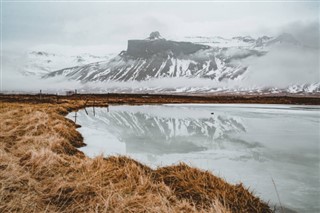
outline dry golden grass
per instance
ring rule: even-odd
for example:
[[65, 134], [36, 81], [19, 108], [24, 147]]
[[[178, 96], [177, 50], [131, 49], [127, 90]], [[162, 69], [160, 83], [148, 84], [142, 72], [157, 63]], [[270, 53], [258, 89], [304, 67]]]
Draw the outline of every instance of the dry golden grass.
[[[64, 116], [72, 110], [76, 110], [84, 106], [84, 101], [65, 99], [60, 104], [48, 103], [15, 103], [1, 102], [0, 115], [0, 212], [214, 212], [218, 213], [235, 212], [272, 212], [267, 204], [255, 197], [241, 185], [231, 185], [209, 173], [183, 164], [161, 168], [154, 170], [131, 159], [123, 156], [104, 158], [100, 156], [93, 159], [88, 158], [76, 148], [84, 145], [82, 136], [76, 131], [76, 125]], [[102, 106], [106, 103], [102, 100], [95, 103]]]

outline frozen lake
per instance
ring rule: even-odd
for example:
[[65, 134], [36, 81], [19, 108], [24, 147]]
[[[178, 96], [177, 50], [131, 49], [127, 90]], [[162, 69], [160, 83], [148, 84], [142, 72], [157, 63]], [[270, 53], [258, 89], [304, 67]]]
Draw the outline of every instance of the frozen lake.
[[[182, 105], [155, 105], [133, 106], [109, 106], [109, 113], [106, 108], [96, 108], [94, 117], [92, 108], [88, 108], [88, 116], [83, 109], [77, 113], [77, 123], [83, 126], [77, 130], [83, 135], [86, 147], [79, 149], [91, 157], [101, 154], [106, 156], [119, 154], [129, 156], [152, 167], [171, 165], [182, 161], [192, 166], [208, 170], [232, 183], [242, 182], [264, 200], [274, 204], [279, 204], [272, 180], [273, 178], [279, 193], [282, 205], [298, 212], [320, 212], [320, 152], [320, 106], [268, 105], [217, 104], [186, 104]], [[67, 116], [73, 120], [74, 112]]]

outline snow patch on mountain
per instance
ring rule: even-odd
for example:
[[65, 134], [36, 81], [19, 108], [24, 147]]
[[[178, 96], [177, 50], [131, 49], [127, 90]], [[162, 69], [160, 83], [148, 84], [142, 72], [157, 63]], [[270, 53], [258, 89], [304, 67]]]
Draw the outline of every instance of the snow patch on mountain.
[[[314, 60], [315, 51], [302, 45], [289, 34], [283, 34], [276, 37], [263, 36], [258, 38], [253, 38], [249, 36], [239, 36], [231, 38], [213, 37], [187, 37], [185, 41], [172, 41], [162, 38], [158, 32], [152, 32], [148, 38], [140, 40], [129, 40], [127, 49], [114, 57], [104, 56], [96, 56], [88, 54], [83, 55], [66, 57], [61, 54], [55, 54], [39, 51], [30, 53], [29, 62], [31, 73], [37, 70], [35, 75], [41, 76], [43, 80], [63, 79], [67, 82], [77, 82], [79, 91], [86, 92], [173, 93], [253, 93], [276, 94], [282, 93], [309, 94], [319, 93], [319, 80], [314, 75], [316, 67]], [[303, 78], [298, 76], [304, 71]], [[302, 53], [307, 57], [300, 57]]]
[[[70, 80], [78, 80], [83, 83], [93, 81], [143, 81], [155, 78], [165, 78], [169, 77], [174, 78], [178, 77], [199, 78], [214, 79], [221, 81], [228, 79], [236, 80], [241, 78], [247, 70], [247, 66], [239, 61], [249, 57], [260, 57], [266, 54], [266, 51], [239, 47], [222, 48], [188, 42], [177, 42], [158, 38], [156, 39], [134, 40], [129, 40], [127, 51], [123, 51], [117, 56], [107, 61], [99, 62], [81, 66], [68, 68], [49, 73], [43, 76], [43, 78], [49, 78], [63, 75]], [[250, 38], [242, 38], [242, 40], [251, 42]]]
[[80, 66], [95, 62], [107, 60], [114, 55], [111, 54], [103, 56], [98, 56], [87, 53], [76, 55], [58, 54], [49, 52], [41, 51], [31, 51], [25, 55], [25, 64], [23, 65], [22, 72], [24, 75], [28, 75], [41, 76], [51, 72], [57, 70], [63, 69], [67, 67], [71, 67]]

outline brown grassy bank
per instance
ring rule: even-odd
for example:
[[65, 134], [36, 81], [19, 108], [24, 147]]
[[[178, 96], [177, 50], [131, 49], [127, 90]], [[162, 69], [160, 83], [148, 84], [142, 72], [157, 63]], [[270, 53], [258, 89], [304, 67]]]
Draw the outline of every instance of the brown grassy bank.
[[22, 94], [18, 95], [8, 94], [0, 94], [0, 100], [9, 102], [46, 103], [62, 103], [68, 100], [78, 101], [81, 100], [87, 100], [94, 101], [92, 100], [107, 102], [111, 104], [146, 104], [144, 103], [152, 104], [175, 103], [233, 103], [256, 104], [289, 104], [312, 105], [320, 105], [320, 95], [316, 95], [316, 94], [308, 96], [294, 95], [289, 96], [280, 94], [274, 95], [238, 95], [240, 94], [233, 95], [231, 94], [227, 95], [223, 94], [217, 95], [172, 95], [150, 94], [115, 94], [109, 93], [107, 94], [80, 94], [69, 96], [60, 96], [45, 94], [40, 95], [38, 94], [34, 95]]
[[[68, 112], [84, 107], [85, 100], [62, 98], [56, 103], [51, 99], [38, 101], [22, 99], [1, 100], [0, 119], [0, 212], [272, 212], [268, 205], [253, 195], [241, 185], [231, 185], [210, 173], [193, 168], [183, 164], [161, 168], [154, 170], [126, 157], [110, 157], [106, 159], [99, 157], [91, 159], [76, 149], [84, 145], [82, 136], [76, 131], [76, 125], [64, 117]], [[95, 100], [94, 104], [102, 106], [111, 99], [100, 98]], [[92, 101], [86, 105], [93, 105]]]

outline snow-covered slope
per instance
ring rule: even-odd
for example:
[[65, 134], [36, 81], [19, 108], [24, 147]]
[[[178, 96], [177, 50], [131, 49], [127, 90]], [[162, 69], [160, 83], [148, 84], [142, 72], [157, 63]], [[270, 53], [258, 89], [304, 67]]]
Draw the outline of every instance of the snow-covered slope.
[[193, 37], [185, 37], [185, 40], [188, 41], [195, 43], [204, 44], [209, 45], [213, 47], [221, 47], [219, 48], [228, 47], [239, 47], [252, 48], [256, 46], [259, 41], [262, 41], [264, 44], [265, 42], [273, 38], [265, 36], [257, 39], [255, 39], [250, 36], [240, 36], [229, 38], [225, 38], [218, 36], [210, 37], [197, 36]]
[[[199, 93], [229, 92], [234, 93], [262, 93], [266, 94], [289, 93], [301, 94], [320, 93], [319, 80], [315, 78], [304, 80], [300, 79], [291, 81], [285, 80], [286, 84], [279, 84], [279, 80], [302, 73], [307, 74], [313, 73], [316, 68], [312, 58], [306, 62], [299, 55], [306, 54], [311, 49], [302, 45], [291, 34], [282, 34], [276, 37], [263, 36], [258, 38], [253, 38], [249, 36], [240, 36], [231, 38], [215, 37], [188, 37], [183, 41], [175, 41], [167, 40], [158, 35], [141, 40], [129, 40], [127, 50], [108, 60], [91, 59], [95, 62], [82, 65], [83, 60], [78, 60], [76, 66], [68, 67], [44, 74], [41, 78], [59, 78], [63, 77], [67, 80], [75, 81], [83, 85], [86, 90], [105, 92], [124, 92]], [[313, 57], [316, 51], [312, 50], [308, 55]], [[194, 80], [190, 84], [186, 79]], [[260, 82], [256, 83], [257, 75]], [[184, 85], [178, 84], [183, 81]]]
[[220, 37], [186, 37], [187, 42], [183, 41], [178, 42], [174, 41], [166, 40], [162, 38], [149, 38], [142, 40], [129, 40], [127, 50], [122, 52], [117, 56], [109, 60], [83, 65], [77, 65], [73, 67], [63, 69], [44, 75], [44, 78], [48, 78], [60, 76], [64, 76], [68, 79], [84, 82], [95, 81], [129, 81], [133, 80], [142, 81], [155, 78], [174, 77], [202, 78], [213, 79], [220, 81], [227, 79], [235, 80], [241, 78], [248, 68], [247, 64], [242, 63], [242, 59], [250, 57], [257, 58], [265, 55], [269, 50], [270, 46], [285, 43], [296, 45], [300, 44], [289, 34], [283, 34], [275, 38], [265, 36], [255, 39], [249, 36], [240, 36], [229, 39]]
[[30, 75], [41, 76], [53, 71], [59, 70], [68, 67], [80, 66], [91, 63], [95, 62], [108, 60], [112, 56], [110, 55], [101, 56], [97, 56], [87, 53], [76, 55], [66, 55], [53, 53], [42, 51], [32, 51], [27, 53], [25, 59], [25, 63], [24, 63], [22, 71], [24, 75]]
[[292, 85], [286, 88], [285, 92], [292, 93], [297, 93], [295, 94], [303, 93], [301, 94], [310, 93], [320, 93], [320, 83], [314, 83], [312, 84], [295, 85]]
[[238, 48], [254, 49], [259, 50], [263, 49], [267, 50], [270, 46], [277, 44], [286, 44], [301, 45], [292, 35], [287, 33], [283, 33], [276, 37], [263, 36], [256, 38], [256, 39], [250, 36], [238, 36], [230, 38], [224, 38], [219, 36], [209, 37], [198, 36], [192, 37], [185, 37], [185, 40], [188, 41], [195, 43], [208, 45], [213, 47], [226, 48], [231, 48], [229, 47]]
[[219, 81], [226, 79], [240, 79], [247, 69], [247, 65], [238, 62], [249, 57], [259, 57], [265, 55], [267, 51], [243, 47], [214, 47], [207, 45], [199, 44], [188, 42], [178, 42], [162, 39], [147, 39], [145, 40], [129, 40], [127, 51], [122, 52], [117, 56], [107, 61], [93, 63], [82, 66], [73, 67], [59, 70], [45, 75], [44, 78], [48, 78], [60, 76], [64, 76], [68, 79], [84, 82], [93, 81], [129, 81], [133, 80], [142, 81], [156, 78], [175, 77], [201, 78], [212, 79]]
[[[244, 95], [249, 94], [266, 94], [264, 95], [289, 94], [304, 95], [308, 94], [312, 95], [316, 94], [320, 94], [320, 83], [294, 84], [288, 86], [280, 87], [276, 87], [256, 86], [252, 87], [238, 86], [227, 86], [215, 85], [216, 82], [213, 82], [212, 86], [205, 85], [203, 86], [199, 85], [195, 85], [185, 86], [175, 85], [174, 79], [167, 79], [151, 84], [144, 85], [143, 83], [125, 84], [114, 84], [110, 82], [106, 84], [102, 82], [101, 84], [93, 83], [86, 84], [78, 90], [84, 93], [96, 92], [103, 93], [141, 93], [143, 94], [148, 93], [153, 94], [151, 93], [172, 94], [216, 94], [240, 94]], [[163, 85], [161, 84], [167, 81], [167, 84]]]

